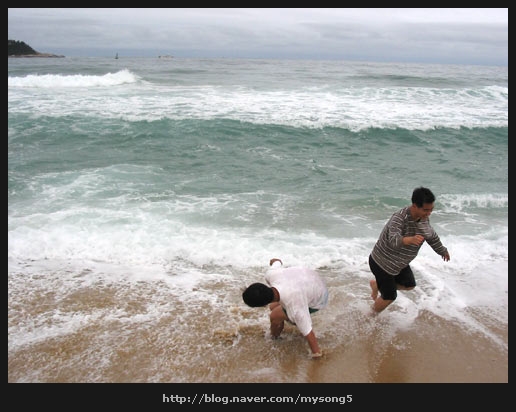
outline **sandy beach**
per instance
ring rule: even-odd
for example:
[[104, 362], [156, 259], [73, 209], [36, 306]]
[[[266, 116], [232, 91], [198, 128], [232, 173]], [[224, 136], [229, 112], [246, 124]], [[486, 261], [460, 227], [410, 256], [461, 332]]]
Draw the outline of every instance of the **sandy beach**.
[[[249, 308], [241, 303], [236, 289], [232, 294], [228, 310], [223, 306], [216, 309], [205, 304], [186, 308], [179, 297], [169, 296], [170, 306], [160, 317], [142, 324], [124, 323], [122, 319], [106, 319], [90, 320], [90, 325], [68, 335], [41, 340], [8, 352], [8, 382], [195, 383], [508, 383], [508, 331], [505, 324], [482, 318], [484, 333], [478, 333], [422, 309], [406, 328], [400, 327], [400, 320], [410, 316], [401, 304], [396, 303], [377, 316], [371, 315], [369, 296], [342, 305], [344, 298], [335, 291], [335, 297], [324, 311], [313, 316], [313, 326], [325, 355], [316, 361], [310, 358], [307, 343], [295, 326], [287, 324], [279, 340], [270, 338], [267, 308]], [[123, 291], [112, 288], [91, 287], [58, 306], [72, 316], [76, 311], [122, 307], [133, 312], [132, 318], [146, 312], [140, 301], [157, 300], [162, 286], [141, 284]], [[55, 312], [54, 303], [41, 292], [20, 303], [35, 313], [43, 309]], [[217, 284], [210, 284], [210, 288], [218, 288]], [[485, 328], [490, 328], [488, 337]]]
[[[346, 382], [401, 383], [508, 383], [508, 351], [503, 350], [481, 335], [472, 335], [453, 324], [427, 314], [418, 319], [412, 330], [399, 332], [386, 347], [379, 350], [374, 340], [370, 341], [363, 347], [351, 347], [338, 354], [341, 364], [340, 368], [328, 359], [326, 365], [321, 365], [326, 369], [325, 381]], [[507, 330], [501, 332], [507, 342]]]
[[[343, 345], [325, 351], [325, 356], [319, 360], [310, 360], [303, 363], [306, 367], [306, 374], [300, 370], [299, 360], [294, 359], [290, 353], [282, 364], [283, 376], [289, 376], [310, 383], [508, 383], [508, 351], [481, 334], [474, 334], [449, 321], [445, 321], [428, 313], [423, 313], [409, 330], [396, 332], [394, 336], [386, 341], [381, 325], [376, 331], [347, 343], [343, 336]], [[495, 335], [507, 345], [508, 341], [508, 330], [493, 330]], [[273, 377], [269, 376], [256, 379], [263, 382], [274, 381]], [[291, 327], [286, 327], [287, 331], [293, 334], [298, 333]], [[291, 350], [303, 350], [297, 345]], [[389, 317], [388, 313], [382, 313], [382, 317]], [[324, 337], [320, 344], [324, 346], [325, 342]], [[303, 343], [300, 338], [298, 344]]]

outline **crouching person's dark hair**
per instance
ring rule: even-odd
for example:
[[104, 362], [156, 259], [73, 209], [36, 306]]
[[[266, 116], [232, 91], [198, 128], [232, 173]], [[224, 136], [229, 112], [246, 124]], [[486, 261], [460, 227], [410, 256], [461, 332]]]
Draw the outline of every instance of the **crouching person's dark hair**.
[[266, 305], [272, 302], [274, 298], [274, 294], [272, 288], [264, 284], [260, 283], [252, 283], [242, 294], [243, 301], [249, 306], [252, 307], [261, 307]]

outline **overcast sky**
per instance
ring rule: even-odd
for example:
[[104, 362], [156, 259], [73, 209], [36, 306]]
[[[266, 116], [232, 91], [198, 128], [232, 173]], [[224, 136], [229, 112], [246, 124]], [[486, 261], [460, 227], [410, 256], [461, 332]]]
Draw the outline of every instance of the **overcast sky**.
[[508, 9], [468, 8], [395, 9], [313, 8], [248, 8], [244, 9], [228, 8], [109, 9], [51, 8], [8, 8], [8, 39], [23, 41], [39, 52], [88, 57], [121, 55], [120, 57], [171, 55], [178, 57], [212, 57], [356, 60], [364, 61], [469, 64], [508, 66]]

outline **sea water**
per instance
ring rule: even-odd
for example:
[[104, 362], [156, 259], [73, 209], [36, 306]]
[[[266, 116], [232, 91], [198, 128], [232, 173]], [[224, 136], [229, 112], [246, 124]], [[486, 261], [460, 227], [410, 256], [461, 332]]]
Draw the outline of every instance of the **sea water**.
[[437, 196], [430, 221], [452, 258], [446, 263], [426, 244], [411, 265], [418, 285], [414, 292], [400, 292], [384, 318], [387, 341], [399, 329], [411, 328], [421, 312], [453, 322], [507, 350], [508, 302], [508, 67], [503, 67], [327, 61], [127, 58], [68, 58], [8, 59], [8, 343], [9, 381], [26, 382], [217, 382], [306, 381], [302, 370], [288, 376], [270, 362], [244, 361], [255, 356], [268, 361], [287, 356], [305, 356], [306, 342], [292, 331], [285, 336], [287, 346], [270, 346], [267, 311], [245, 307], [240, 294], [249, 283], [262, 281], [270, 258], [279, 257], [287, 266], [302, 264], [319, 270], [329, 287], [329, 306], [314, 318], [314, 327], [326, 350], [336, 350], [370, 331], [367, 319], [370, 303], [368, 256], [385, 223], [395, 211], [409, 204], [413, 188], [425, 185]]

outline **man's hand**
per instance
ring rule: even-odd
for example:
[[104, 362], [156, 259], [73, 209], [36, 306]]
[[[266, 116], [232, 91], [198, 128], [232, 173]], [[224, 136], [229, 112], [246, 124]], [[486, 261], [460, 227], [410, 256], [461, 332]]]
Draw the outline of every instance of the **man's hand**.
[[283, 264], [281, 260], [281, 259], [276, 258], [272, 258], [270, 261], [270, 266], [271, 266], [275, 263], [273, 262], [279, 261], [281, 264], [282, 266]]
[[413, 236], [408, 236], [403, 238], [403, 244], [406, 245], [413, 245], [417, 246], [421, 245], [424, 242], [425, 238], [421, 235], [417, 234]]

